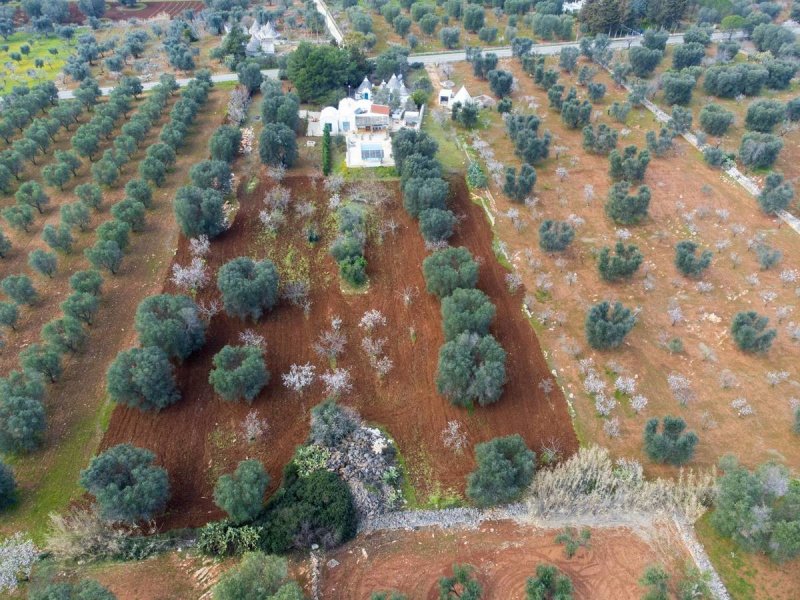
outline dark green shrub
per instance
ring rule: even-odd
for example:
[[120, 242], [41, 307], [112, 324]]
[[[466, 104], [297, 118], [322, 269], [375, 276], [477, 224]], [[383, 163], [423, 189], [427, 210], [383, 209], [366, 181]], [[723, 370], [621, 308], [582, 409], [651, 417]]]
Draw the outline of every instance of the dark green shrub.
[[12, 469], [4, 462], [0, 461], [0, 511], [3, 511], [16, 502], [16, 482]]
[[357, 517], [349, 487], [338, 475], [326, 470], [315, 471], [304, 477], [299, 477], [296, 465], [290, 463], [285, 470], [283, 485], [268, 502], [266, 511], [255, 523], [263, 527], [261, 546], [265, 552], [283, 553], [293, 548], [304, 549], [315, 543], [328, 550], [349, 540], [356, 534]]

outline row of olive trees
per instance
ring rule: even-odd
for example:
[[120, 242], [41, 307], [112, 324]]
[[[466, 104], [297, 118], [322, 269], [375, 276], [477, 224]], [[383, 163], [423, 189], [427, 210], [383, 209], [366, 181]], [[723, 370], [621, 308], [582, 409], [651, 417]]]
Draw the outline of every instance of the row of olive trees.
[[466, 248], [447, 247], [447, 240], [452, 236], [457, 219], [446, 205], [449, 188], [447, 181], [442, 178], [441, 167], [435, 157], [438, 146], [426, 133], [412, 130], [402, 130], [393, 137], [393, 153], [402, 184], [405, 210], [413, 217], [418, 219], [422, 235], [428, 244], [440, 248], [423, 261], [423, 271], [427, 290], [442, 300], [442, 312], [446, 341], [440, 350], [437, 380], [437, 390], [454, 404], [461, 406], [471, 406], [476, 402], [482, 406], [497, 401], [502, 393], [506, 378], [506, 352], [488, 331], [496, 309], [486, 295], [475, 288], [478, 277], [478, 266], [471, 254]]
[[[64, 316], [47, 323], [42, 330], [42, 342], [32, 344], [21, 352], [19, 358], [22, 372], [13, 372], [2, 382], [6, 392], [0, 399], [0, 411], [7, 417], [0, 420], [0, 443], [6, 452], [30, 452], [39, 447], [43, 440], [45, 428], [45, 416], [42, 400], [44, 392], [43, 380], [57, 381], [63, 373], [62, 355], [79, 351], [87, 336], [85, 327], [91, 325], [99, 306], [99, 294], [103, 278], [97, 270], [76, 272], [69, 280], [74, 292], [62, 305]], [[98, 242], [84, 253], [96, 268], [104, 267], [115, 274], [122, 257], [122, 249], [128, 245], [130, 225], [118, 217], [97, 227]], [[211, 84], [209, 75], [190, 82], [175, 107], [185, 102], [177, 112], [173, 107], [173, 121], [162, 130], [162, 136], [172, 124], [180, 136], [166, 135], [173, 143], [183, 140], [190, 125], [207, 96]], [[15, 324], [18, 312], [16, 305], [35, 305], [38, 295], [30, 279], [24, 275], [10, 275], [0, 283], [4, 293], [13, 301], [0, 304], [0, 314], [8, 326]], [[141, 180], [133, 180], [126, 187], [127, 196], [144, 205], [143, 200], [150, 202], [151, 192], [147, 183]], [[53, 259], [49, 261], [46, 252], [31, 255], [33, 267], [45, 272], [55, 268]], [[75, 192], [96, 207], [100, 205], [103, 193], [98, 189], [87, 187]], [[75, 222], [76, 226], [88, 225], [88, 214]], [[84, 214], [89, 211], [87, 203], [79, 213]], [[165, 82], [164, 89], [174, 88], [170, 82]], [[62, 218], [73, 213], [62, 209]]]

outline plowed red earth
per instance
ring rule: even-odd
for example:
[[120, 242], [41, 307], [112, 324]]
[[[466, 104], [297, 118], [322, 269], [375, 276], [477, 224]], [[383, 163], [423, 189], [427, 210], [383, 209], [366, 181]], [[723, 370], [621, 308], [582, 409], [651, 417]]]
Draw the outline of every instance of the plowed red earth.
[[172, 2], [145, 2], [143, 7], [132, 9], [124, 9], [117, 5], [110, 6], [107, 10], [104, 17], [113, 20], [126, 20], [135, 18], [142, 19], [148, 19], [160, 14], [164, 13], [168, 14], [172, 17], [179, 15], [186, 10], [202, 10], [205, 6], [203, 2], [191, 0], [179, 0]]
[[435, 600], [439, 598], [438, 582], [441, 577], [451, 575], [453, 563], [472, 565], [483, 590], [483, 598], [495, 600], [524, 600], [526, 580], [535, 574], [536, 566], [543, 563], [554, 564], [572, 580], [576, 597], [596, 600], [640, 599], [644, 590], [637, 583], [645, 568], [651, 564], [680, 565], [686, 557], [677, 557], [674, 549], [663, 555], [661, 549], [668, 546], [663, 541], [669, 531], [652, 532], [662, 539], [658, 546], [651, 545], [635, 532], [624, 528], [605, 529], [593, 528], [589, 549], [580, 549], [572, 559], [565, 558], [563, 546], [554, 542], [557, 531], [518, 525], [512, 522], [496, 522], [483, 525], [479, 530], [448, 530], [428, 529], [413, 532], [391, 531], [360, 537], [326, 556], [326, 561], [332, 558], [340, 563], [333, 568], [323, 566], [322, 597], [331, 600], [358, 600], [370, 598], [371, 591], [396, 590], [415, 600]]
[[[438, 351], [443, 342], [439, 301], [425, 293], [421, 267], [426, 252], [416, 224], [402, 210], [397, 183], [384, 184], [396, 201], [384, 214], [402, 225], [398, 234], [379, 244], [371, 240], [366, 251], [370, 284], [366, 294], [344, 294], [340, 291], [338, 273], [325, 244], [309, 246], [296, 217], [284, 225], [276, 240], [265, 240], [258, 217], [265, 191], [271, 186], [266, 177], [252, 194], [240, 194], [241, 207], [232, 229], [213, 241], [209, 264], [213, 274], [222, 263], [238, 256], [270, 257], [292, 269], [306, 259], [310, 266], [313, 307], [307, 318], [299, 308], [283, 303], [255, 324], [217, 314], [208, 328], [206, 346], [178, 367], [177, 374], [183, 397], [177, 404], [156, 415], [118, 406], [114, 411], [102, 447], [128, 442], [154, 450], [169, 473], [173, 492], [163, 527], [197, 526], [222, 516], [211, 500], [215, 479], [248, 456], [262, 459], [272, 477], [271, 491], [277, 487], [283, 467], [308, 433], [309, 409], [324, 399], [323, 385], [317, 383], [301, 397], [288, 392], [279, 379], [292, 363], [313, 362], [320, 374], [330, 367], [311, 347], [334, 314], [342, 317], [349, 345], [336, 366], [350, 369], [354, 390], [341, 401], [356, 408], [366, 419], [389, 430], [405, 457], [411, 480], [424, 501], [433, 490], [452, 489], [463, 493], [465, 476], [475, 467], [471, 446], [460, 455], [444, 447], [441, 433], [451, 419], [460, 421], [471, 445], [499, 436], [518, 432], [537, 452], [545, 443], [557, 441], [566, 455], [578, 448], [563, 396], [557, 390], [546, 397], [536, 385], [549, 372], [535, 335], [520, 310], [521, 296], [510, 296], [504, 285], [504, 271], [493, 256], [491, 234], [480, 207], [470, 202], [463, 180], [454, 181], [454, 212], [464, 214], [454, 244], [467, 246], [482, 263], [479, 285], [497, 305], [497, 318], [492, 332], [508, 352], [508, 380], [503, 397], [494, 406], [467, 411], [452, 406], [434, 390]], [[267, 339], [266, 361], [273, 379], [251, 405], [222, 402], [207, 382], [212, 358], [225, 344], [237, 344], [239, 333], [250, 327]], [[387, 351], [396, 368], [382, 380], [376, 376], [361, 349], [358, 321], [366, 309], [382, 310], [389, 324], [376, 335], [388, 338]], [[320, 179], [294, 176], [283, 181], [295, 197], [315, 201], [318, 223], [326, 223], [327, 197]], [[241, 433], [241, 424], [252, 408], [268, 422], [269, 432], [264, 441], [248, 446]], [[410, 307], [405, 307], [397, 295], [406, 286], [416, 286], [421, 291]], [[181, 239], [175, 259], [182, 266], [190, 262], [187, 240]], [[206, 302], [218, 296], [212, 284], [197, 295]], [[293, 247], [303, 253], [286, 258], [287, 249]], [[165, 291], [174, 292], [171, 282], [165, 282]]]

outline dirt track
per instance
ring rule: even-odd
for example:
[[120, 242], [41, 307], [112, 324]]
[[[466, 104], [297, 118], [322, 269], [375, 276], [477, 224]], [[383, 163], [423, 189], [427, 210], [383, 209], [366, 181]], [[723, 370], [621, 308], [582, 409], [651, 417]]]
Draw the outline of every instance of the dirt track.
[[[518, 525], [508, 521], [486, 523], [477, 531], [464, 530], [450, 531], [431, 529], [414, 532], [383, 532], [360, 538], [325, 556], [326, 562], [332, 558], [341, 563], [333, 568], [323, 567], [322, 582], [323, 597], [327, 600], [357, 600], [369, 598], [372, 591], [395, 589], [416, 600], [438, 598], [438, 579], [450, 574], [453, 563], [466, 563], [474, 566], [484, 591], [483, 599], [524, 599], [526, 579], [535, 573], [536, 565], [543, 563], [554, 564], [572, 579], [576, 598], [590, 598], [594, 600], [640, 598], [643, 591], [637, 582], [646, 566], [656, 562], [671, 565], [675, 557], [662, 551], [666, 544], [653, 545], [635, 532], [626, 528], [593, 529], [589, 550], [582, 549], [571, 559], [566, 559], [562, 546], [554, 542], [557, 531]], [[669, 531], [660, 531], [653, 534], [662, 537]]]
[[[163, 524], [167, 527], [196, 526], [222, 515], [210, 499], [216, 478], [247, 456], [262, 459], [272, 477], [272, 490], [278, 485], [282, 468], [308, 432], [308, 410], [325, 397], [319, 382], [301, 397], [290, 394], [280, 383], [280, 376], [293, 363], [313, 362], [320, 374], [328, 368], [327, 361], [315, 356], [311, 345], [333, 315], [342, 316], [349, 343], [337, 366], [350, 369], [355, 390], [342, 401], [356, 407], [366, 419], [385, 427], [398, 442], [421, 500], [436, 489], [463, 491], [465, 475], [475, 468], [471, 448], [459, 455], [445, 448], [440, 435], [449, 420], [461, 420], [471, 444], [509, 433], [520, 433], [535, 451], [554, 438], [567, 454], [578, 447], [563, 398], [555, 391], [547, 399], [536, 385], [548, 370], [534, 333], [519, 310], [520, 298], [510, 296], [504, 287], [504, 272], [492, 256], [490, 232], [480, 208], [468, 201], [464, 181], [453, 183], [457, 191], [454, 210], [465, 215], [454, 243], [467, 245], [483, 261], [479, 285], [498, 306], [494, 334], [508, 351], [509, 384], [497, 405], [469, 412], [452, 406], [435, 392], [435, 370], [442, 338], [439, 302], [424, 292], [421, 264], [426, 253], [415, 223], [406, 216], [399, 202], [385, 214], [401, 223], [400, 232], [380, 245], [371, 240], [366, 249], [370, 282], [368, 294], [342, 295], [335, 266], [324, 242], [310, 247], [302, 232], [302, 223], [294, 216], [279, 233], [277, 242], [264, 238], [258, 216], [266, 185], [241, 198], [241, 208], [233, 228], [212, 243], [211, 273], [227, 260], [243, 254], [272, 258], [281, 269], [306, 269], [311, 275], [313, 308], [307, 319], [299, 308], [282, 304], [256, 324], [219, 315], [212, 320], [204, 348], [178, 368], [178, 380], [184, 396], [176, 405], [156, 415], [117, 406], [102, 446], [128, 442], [153, 449], [169, 472], [174, 494]], [[241, 434], [241, 423], [251, 408], [245, 404], [229, 404], [216, 397], [207, 382], [212, 357], [225, 343], [236, 343], [240, 331], [252, 328], [267, 338], [267, 364], [273, 379], [251, 406], [270, 424], [265, 442], [247, 446]], [[361, 350], [358, 321], [365, 310], [374, 308], [382, 311], [390, 322], [379, 335], [388, 338], [387, 351], [396, 367], [384, 380], [378, 379]], [[293, 176], [283, 183], [293, 190], [293, 198], [315, 199], [318, 224], [325, 224], [327, 195], [313, 179]], [[410, 309], [402, 305], [397, 293], [408, 284], [421, 289]], [[181, 240], [175, 261], [189, 263], [186, 239]], [[217, 297], [213, 284], [197, 295], [201, 301]], [[395, 197], [399, 196], [396, 184], [389, 184]]]

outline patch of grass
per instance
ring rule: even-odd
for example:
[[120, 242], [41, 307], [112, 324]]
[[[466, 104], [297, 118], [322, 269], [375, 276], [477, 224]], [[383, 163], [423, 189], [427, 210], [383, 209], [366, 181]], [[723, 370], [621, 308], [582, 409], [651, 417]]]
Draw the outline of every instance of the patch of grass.
[[[22, 84], [34, 84], [40, 82], [54, 80], [63, 67], [67, 59], [74, 52], [74, 44], [70, 45], [64, 40], [53, 35], [47, 38], [20, 31], [12, 35], [6, 40], [0, 40], [0, 45], [8, 45], [10, 49], [6, 52], [0, 52], [0, 63], [13, 65], [11, 70], [3, 68], [0, 83], [0, 93], [5, 94], [11, 91], [14, 86]], [[29, 46], [30, 51], [27, 55], [23, 54], [20, 61], [16, 61], [11, 58], [11, 53], [20, 53], [20, 48], [24, 45]], [[40, 59], [44, 61], [44, 68], [35, 68], [35, 59]], [[54, 55], [49, 52], [53, 48], [59, 52]], [[76, 37], [85, 31], [79, 29], [76, 33]], [[33, 73], [33, 77], [29, 76], [29, 72]]]
[[[88, 414], [71, 428], [69, 437], [58, 441], [58, 449], [44, 477], [32, 491], [23, 490], [20, 495], [18, 505], [13, 509], [4, 515], [4, 524], [29, 533], [34, 542], [41, 543], [49, 524], [48, 514], [61, 511], [72, 501], [76, 499], [83, 493], [78, 484], [79, 472], [88, 462], [98, 444], [100, 437], [108, 426], [114, 405], [106, 400], [97, 412]], [[13, 466], [21, 473], [27, 469], [39, 468], [40, 466], [26, 465], [21, 461]]]
[[754, 567], [749, 562], [749, 556], [732, 541], [720, 536], [710, 524], [710, 512], [704, 515], [695, 525], [695, 530], [709, 557], [732, 597], [736, 600], [748, 600], [756, 597], [756, 588], [752, 581], [755, 571]]
[[437, 141], [439, 148], [437, 156], [443, 168], [447, 172], [464, 172], [466, 168], [466, 158], [463, 151], [459, 147], [456, 141], [456, 136], [452, 126], [447, 122], [440, 124], [428, 113], [424, 119], [422, 129]]

